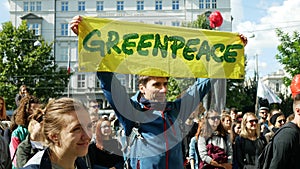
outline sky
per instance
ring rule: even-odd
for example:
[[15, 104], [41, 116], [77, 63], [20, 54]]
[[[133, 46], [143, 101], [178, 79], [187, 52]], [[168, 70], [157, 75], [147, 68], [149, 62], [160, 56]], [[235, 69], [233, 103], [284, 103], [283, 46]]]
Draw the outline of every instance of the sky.
[[[291, 33], [296, 30], [299, 32], [300, 28], [300, 15], [296, 12], [300, 10], [300, 0], [231, 0], [231, 4], [233, 21], [233, 32], [238, 32], [243, 34], [248, 37], [248, 43], [245, 49], [245, 53], [247, 56], [248, 61], [246, 69], [246, 77], [253, 77], [256, 66], [256, 57], [258, 64], [258, 71], [260, 77], [276, 72], [280, 69], [284, 67], [275, 59], [275, 55], [278, 54], [277, 47], [279, 44], [279, 40], [275, 33], [275, 29], [278, 28], [282, 29], [285, 33]], [[2, 11], [0, 15], [0, 24], [10, 20], [8, 0], [0, 0], [0, 11]]]

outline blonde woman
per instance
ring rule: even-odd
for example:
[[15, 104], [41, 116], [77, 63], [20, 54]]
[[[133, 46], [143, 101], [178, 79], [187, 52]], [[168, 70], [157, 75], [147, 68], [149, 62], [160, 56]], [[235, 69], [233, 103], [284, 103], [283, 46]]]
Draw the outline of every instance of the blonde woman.
[[234, 161], [236, 161], [240, 169], [252, 169], [256, 168], [257, 164], [257, 159], [259, 155], [262, 151], [266, 145], [266, 141], [264, 137], [260, 135], [260, 125], [258, 119], [254, 113], [249, 112], [245, 114], [244, 114], [241, 125], [241, 131], [240, 135], [236, 138], [235, 143], [236, 156]]
[[92, 125], [90, 119], [89, 114], [86, 108], [79, 102], [73, 99], [69, 98], [62, 98], [57, 100], [51, 100], [45, 108], [44, 112], [43, 121], [41, 122], [41, 126], [42, 132], [44, 136], [44, 141], [47, 146], [46, 150], [39, 152], [32, 157], [27, 163], [23, 169], [37, 169], [41, 168], [46, 169], [87, 169], [85, 161], [81, 158], [87, 154], [90, 141], [92, 133]]

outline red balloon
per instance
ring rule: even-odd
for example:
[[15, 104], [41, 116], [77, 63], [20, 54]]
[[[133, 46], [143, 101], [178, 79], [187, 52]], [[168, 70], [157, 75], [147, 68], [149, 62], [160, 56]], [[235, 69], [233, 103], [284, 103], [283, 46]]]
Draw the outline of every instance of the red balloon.
[[292, 80], [290, 87], [292, 94], [293, 98], [294, 97], [298, 94], [300, 94], [300, 74], [297, 75], [296, 74]]
[[219, 27], [221, 26], [223, 22], [223, 18], [220, 12], [219, 11], [215, 11], [211, 13], [209, 17], [210, 23], [210, 27], [212, 28]]

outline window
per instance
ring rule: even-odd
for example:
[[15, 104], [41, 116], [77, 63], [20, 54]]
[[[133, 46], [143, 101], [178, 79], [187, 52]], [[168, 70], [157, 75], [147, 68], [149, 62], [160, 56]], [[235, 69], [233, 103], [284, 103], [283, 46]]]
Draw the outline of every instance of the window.
[[23, 2], [23, 11], [28, 11], [29, 7], [28, 9], [28, 2]]
[[162, 1], [160, 0], [159, 1], [155, 1], [155, 10], [162, 10]]
[[154, 24], [161, 25], [162, 25], [164, 24], [160, 21], [155, 21]]
[[173, 0], [172, 3], [172, 9], [175, 10], [179, 10], [179, 1], [177, 0]]
[[68, 57], [69, 51], [68, 47], [62, 47], [60, 51], [61, 52], [57, 59], [57, 61], [68, 61]]
[[85, 1], [79, 1], [78, 4], [78, 11], [85, 11]]
[[209, 9], [210, 7], [210, 0], [206, 0], [205, 8]]
[[32, 30], [35, 36], [36, 34], [37, 36], [40, 35], [40, 24], [36, 23], [32, 23], [34, 24], [29, 24], [27, 25], [30, 31], [31, 30]]
[[180, 26], [180, 22], [176, 21], [174, 22], [172, 22], [172, 26], [175, 26], [179, 27]]
[[41, 1], [37, 1], [36, 4], [36, 11], [41, 11]]
[[279, 83], [276, 83], [275, 92], [280, 92], [280, 87]]
[[63, 23], [62, 25], [61, 23], [61, 36], [68, 36], [68, 24], [67, 23]]
[[199, 0], [199, 9], [204, 9], [204, 0]]
[[101, 85], [100, 81], [100, 79], [99, 81], [97, 76], [95, 76], [95, 84], [96, 88], [100, 88], [101, 87], [100, 83]]
[[61, 4], [61, 11], [68, 11], [68, 1], [62, 1]]
[[97, 1], [96, 4], [96, 10], [99, 11], [103, 11], [104, 9], [104, 2], [102, 1]]
[[217, 8], [217, 0], [212, 0], [212, 8], [215, 9]]
[[39, 29], [39, 24], [35, 23], [37, 24], [33, 24], [32, 26], [32, 30], [33, 30], [35, 35], [40, 35], [40, 30], [39, 32], [40, 27]]
[[77, 87], [80, 88], [84, 88], [85, 86], [85, 74], [78, 74], [77, 77]]
[[137, 1], [137, 10], [139, 11], [140, 10], [144, 10], [144, 1]]
[[119, 81], [121, 85], [126, 86], [126, 76], [123, 74], [117, 74], [116, 76]]
[[119, 11], [124, 10], [124, 1], [117, 1], [117, 10]]
[[35, 11], [35, 2], [30, 2], [30, 11]]
[[41, 11], [42, 9], [42, 2], [40, 1], [32, 1], [30, 2], [23, 2], [23, 11]]

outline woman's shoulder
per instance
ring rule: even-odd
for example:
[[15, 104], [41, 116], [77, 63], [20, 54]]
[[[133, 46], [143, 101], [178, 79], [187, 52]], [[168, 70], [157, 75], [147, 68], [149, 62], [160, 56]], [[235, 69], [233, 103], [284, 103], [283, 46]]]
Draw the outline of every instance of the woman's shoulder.
[[41, 151], [40, 151], [35, 154], [24, 166], [24, 169], [33, 169], [37, 168], [38, 169], [42, 161], [42, 158], [45, 152], [45, 150]]
[[22, 168], [19, 169], [39, 169], [40, 167], [39, 163], [38, 165], [36, 164], [34, 165], [25, 166]]

